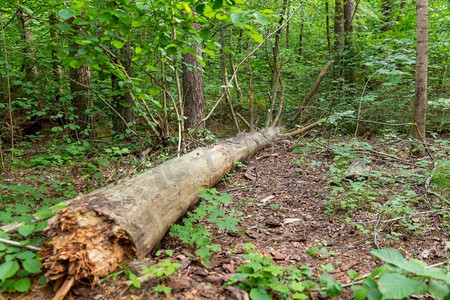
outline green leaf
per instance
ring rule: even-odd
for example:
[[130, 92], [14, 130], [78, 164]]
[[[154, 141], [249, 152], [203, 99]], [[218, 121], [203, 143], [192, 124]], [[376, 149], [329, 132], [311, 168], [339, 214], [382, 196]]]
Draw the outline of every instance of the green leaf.
[[267, 25], [269, 22], [267, 18], [258, 12], [256, 12], [253, 14], [256, 20], [256, 22], [260, 23], [262, 25]]
[[59, 11], [58, 14], [63, 20], [66, 20], [75, 16], [76, 15], [76, 11], [71, 9], [63, 9]]
[[348, 270], [348, 273], [347, 273], [352, 281], [353, 280], [354, 280], [358, 278], [359, 276], [359, 275], [356, 271], [352, 270]]
[[303, 282], [295, 282], [291, 283], [290, 287], [293, 291], [297, 291], [300, 292], [304, 291], [305, 287], [302, 283]]
[[42, 263], [39, 261], [35, 259], [26, 259], [22, 264], [25, 270], [31, 273], [36, 273], [40, 272], [40, 270]]
[[25, 224], [27, 225], [22, 225], [22, 226], [18, 228], [18, 232], [23, 236], [26, 237], [33, 233], [35, 229], [35, 224]]
[[208, 28], [204, 28], [200, 30], [199, 35], [203, 40], [208, 40], [210, 37], [210, 30]]
[[291, 292], [290, 291], [290, 290], [286, 285], [280, 284], [271, 284], [270, 287], [272, 290], [280, 292], [283, 294]]
[[116, 40], [112, 40], [111, 43], [115, 48], [119, 49], [123, 48], [124, 44], [123, 42]]
[[4, 280], [13, 276], [14, 276], [19, 269], [19, 264], [15, 261], [7, 261], [0, 265], [0, 281], [4, 281]]
[[390, 263], [397, 265], [397, 263], [405, 260], [400, 252], [390, 248], [385, 248], [387, 249], [375, 249], [370, 252], [371, 254], [384, 261]]
[[407, 297], [412, 294], [424, 294], [427, 290], [427, 285], [417, 280], [411, 279], [399, 274], [393, 273], [385, 273], [380, 276], [379, 282], [379, 289], [384, 298], [389, 299], [402, 299]]
[[30, 251], [25, 251], [20, 253], [16, 256], [16, 257], [21, 260], [32, 259], [37, 255], [34, 252]]
[[382, 266], [380, 267], [379, 267], [373, 270], [370, 275], [369, 278], [373, 278], [382, 273], [386, 271], [387, 269], [387, 267], [386, 266]]
[[232, 13], [230, 16], [232, 23], [236, 26], [240, 23], [241, 17], [241, 13]]
[[198, 14], [203, 14], [205, 10], [205, 6], [207, 5], [203, 4], [200, 4], [198, 5], [197, 5], [195, 9]]
[[366, 298], [369, 292], [369, 290], [365, 288], [363, 288], [359, 286], [360, 287], [355, 288], [351, 287], [353, 288], [351, 289], [355, 291], [354, 298], [356, 300], [362, 300]]
[[253, 300], [269, 300], [273, 299], [271, 297], [266, 290], [260, 287], [256, 288], [253, 288], [250, 292], [250, 298]]
[[214, 2], [212, 6], [213, 9], [216, 10], [220, 9], [223, 5], [223, 0], [214, 0]]
[[254, 31], [255, 32], [251, 32], [250, 34], [250, 37], [254, 40], [259, 43], [262, 43], [264, 40], [259, 33]]
[[449, 294], [450, 290], [448, 285], [441, 281], [435, 280], [431, 279], [428, 286], [428, 291], [430, 294], [431, 295], [438, 298], [443, 298]]
[[55, 215], [55, 214], [51, 209], [47, 208], [41, 210], [36, 213], [36, 216], [40, 218], [45, 219], [49, 218]]
[[16, 281], [14, 285], [14, 289], [19, 292], [24, 292], [28, 291], [31, 285], [30, 279], [27, 276]]

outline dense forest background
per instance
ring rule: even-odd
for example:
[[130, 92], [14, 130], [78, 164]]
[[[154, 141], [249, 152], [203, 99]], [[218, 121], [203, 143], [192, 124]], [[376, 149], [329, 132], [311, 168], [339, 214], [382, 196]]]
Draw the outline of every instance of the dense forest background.
[[[435, 258], [445, 259], [445, 232], [448, 228], [448, 147], [450, 96], [450, 3], [446, 0], [313, 0], [306, 1], [234, 0], [139, 1], [126, 0], [2, 0], [0, 8], [0, 188], [0, 238], [20, 241], [21, 245], [9, 246], [0, 242], [0, 286], [2, 292], [29, 291], [31, 284], [29, 277], [40, 272], [41, 264], [36, 253], [28, 254], [23, 246], [40, 247], [47, 238], [42, 233], [59, 203], [149, 169], [165, 161], [223, 138], [272, 126], [280, 126], [287, 137], [318, 127], [311, 140], [302, 136], [280, 151], [287, 151], [272, 168], [279, 168], [274, 187], [294, 164], [298, 166], [289, 177], [306, 176], [305, 187], [322, 189], [306, 197], [301, 190], [295, 198], [318, 196], [323, 206], [317, 208], [310, 199], [311, 219], [323, 218], [313, 213], [335, 214], [378, 248], [404, 242], [406, 250], [415, 241], [399, 238], [411, 234], [437, 234], [440, 242]], [[424, 282], [429, 284], [428, 293], [444, 297], [449, 294], [448, 270], [428, 274], [422, 265], [414, 288], [399, 298], [420, 292]], [[342, 286], [326, 276], [305, 289], [335, 297], [342, 293]], [[198, 261], [208, 261], [214, 252], [221, 251], [210, 239], [206, 244], [191, 243]], [[203, 208], [210, 213], [229, 204], [228, 196], [205, 190], [202, 196], [213, 204]], [[347, 182], [348, 170], [355, 162], [365, 166], [374, 163], [364, 181]], [[394, 254], [381, 252], [371, 253], [389, 264], [393, 255], [405, 282], [409, 284], [409, 264]], [[311, 257], [332, 257], [326, 242], [317, 240], [310, 245]], [[250, 292], [278, 295], [285, 292], [271, 287], [248, 287], [245, 282], [238, 287]], [[281, 202], [273, 202], [267, 210], [292, 220]], [[247, 256], [273, 271], [272, 266], [246, 246]], [[178, 226], [179, 236], [194, 236], [197, 229]], [[235, 162], [242, 170], [241, 177], [257, 181], [243, 163]], [[383, 232], [377, 227], [403, 220], [400, 227]], [[256, 216], [262, 212], [247, 199], [241, 199]], [[322, 264], [317, 271], [322, 277], [332, 271]], [[358, 160], [364, 151], [379, 158]], [[199, 222], [205, 215], [193, 212], [188, 216]], [[321, 238], [328, 239], [331, 231], [323, 230]], [[227, 173], [222, 182], [231, 181], [233, 173]], [[290, 284], [286, 294], [297, 292]], [[276, 175], [265, 174], [268, 183]], [[352, 272], [351, 280], [363, 280]], [[273, 153], [265, 155], [270, 165]], [[197, 236], [211, 236], [202, 230]], [[370, 282], [363, 293], [371, 291]], [[289, 188], [301, 182], [293, 180]], [[305, 270], [301, 278], [310, 278]], [[10, 224], [20, 224], [11, 231]], [[268, 228], [282, 224], [272, 222]], [[276, 201], [264, 196], [263, 201]]]
[[[243, 119], [260, 126], [266, 122], [266, 112], [272, 107], [274, 117], [281, 107], [284, 120], [289, 120], [299, 106], [303, 104], [302, 123], [335, 113], [352, 112], [362, 119], [392, 123], [412, 122], [415, 84], [416, 15], [414, 1], [316, 1], [301, 3], [287, 1], [215, 1], [211, 3], [155, 1], [150, 2], [118, 1], [6, 1], [2, 7], [2, 66], [0, 96], [3, 150], [10, 152], [24, 150], [20, 143], [51, 136], [69, 143], [76, 143], [87, 138], [108, 136], [118, 139], [136, 139], [152, 144], [172, 137], [174, 143], [188, 135], [184, 128], [203, 127], [204, 109], [208, 113], [220, 97], [224, 98], [206, 121], [206, 128], [221, 136], [247, 128]], [[428, 121], [429, 131], [441, 133], [448, 123], [448, 99], [449, 7], [447, 1], [430, 1], [429, 8], [428, 98], [430, 107]], [[330, 60], [335, 60], [332, 69], [322, 82], [319, 92], [307, 103], [300, 104], [320, 70]], [[365, 123], [358, 133], [388, 131], [394, 128]], [[356, 125], [355, 121], [338, 123], [340, 127], [353, 130]], [[395, 129], [404, 132], [412, 131], [407, 125]]]

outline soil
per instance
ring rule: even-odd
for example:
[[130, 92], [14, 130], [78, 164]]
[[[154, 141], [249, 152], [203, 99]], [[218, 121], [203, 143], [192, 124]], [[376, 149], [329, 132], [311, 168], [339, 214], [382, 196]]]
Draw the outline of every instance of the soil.
[[[363, 206], [352, 213], [350, 222], [345, 221], [346, 214], [338, 209], [327, 213], [325, 202], [330, 193], [329, 186], [333, 184], [325, 175], [333, 162], [334, 154], [325, 146], [315, 145], [300, 164], [296, 163], [300, 153], [291, 153], [296, 146], [305, 146], [297, 141], [281, 140], [276, 144], [264, 150], [230, 174], [215, 188], [233, 195], [232, 203], [225, 208], [243, 211], [243, 220], [239, 226], [239, 232], [225, 232], [209, 225], [213, 242], [221, 245], [222, 251], [214, 254], [209, 268], [194, 256], [195, 249], [181, 243], [175, 238], [167, 236], [163, 241], [159, 250], [160, 255], [133, 261], [128, 266], [138, 276], [141, 264], [150, 265], [167, 259], [182, 264], [175, 276], [143, 282], [140, 289], [129, 289], [125, 282], [129, 279], [122, 274], [104, 281], [101, 285], [94, 287], [79, 285], [72, 289], [72, 299], [212, 299], [249, 299], [247, 293], [234, 287], [222, 285], [236, 273], [236, 269], [245, 262], [243, 258], [245, 243], [253, 243], [256, 247], [256, 251], [273, 259], [275, 264], [282, 265], [308, 266], [315, 275], [319, 274], [321, 265], [331, 264], [335, 268], [331, 275], [338, 281], [344, 283], [351, 282], [347, 273], [351, 268], [363, 276], [382, 263], [369, 254], [371, 249], [391, 247], [400, 250], [406, 258], [418, 258], [430, 264], [440, 263], [449, 259], [450, 254], [445, 245], [448, 239], [448, 225], [441, 215], [434, 213], [416, 216], [422, 221], [426, 218], [428, 226], [422, 228], [422, 235], [401, 229], [398, 221], [382, 222], [380, 212], [367, 210]], [[30, 294], [20, 296], [27, 299], [49, 297], [49, 287], [41, 288], [36, 286]], [[394, 161], [383, 158], [372, 159], [373, 168], [394, 168]], [[172, 288], [170, 296], [153, 292], [154, 286], [162, 284]], [[417, 202], [416, 211], [432, 210], [432, 200]], [[328, 253], [310, 256], [305, 252], [316, 247], [326, 248]], [[423, 183], [410, 187], [420, 196], [425, 196]], [[352, 297], [352, 291], [347, 287], [339, 298], [348, 299]], [[379, 194], [376, 199], [381, 205], [391, 196]], [[410, 164], [411, 168], [416, 168], [416, 161], [411, 158], [400, 158]], [[362, 222], [367, 232], [358, 229], [354, 222]], [[388, 234], [394, 230], [403, 234], [399, 238]], [[394, 183], [391, 193], [400, 188], [400, 183]], [[317, 292], [311, 294], [312, 298], [322, 298]], [[176, 249], [170, 257], [165, 250]]]

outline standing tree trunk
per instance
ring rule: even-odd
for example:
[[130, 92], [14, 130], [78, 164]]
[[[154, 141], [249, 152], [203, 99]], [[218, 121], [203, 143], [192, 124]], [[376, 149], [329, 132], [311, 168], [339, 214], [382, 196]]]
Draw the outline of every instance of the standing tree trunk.
[[279, 22], [278, 21], [279, 24], [275, 34], [275, 40], [274, 45], [272, 49], [273, 57], [273, 66], [271, 82], [271, 88], [273, 89], [276, 85], [277, 78], [280, 71], [279, 69], [278, 62], [279, 46], [282, 29], [282, 26], [288, 2], [287, 0], [283, 0], [281, 15]]
[[[289, 21], [287, 25], [286, 23], [286, 48], [289, 49], [290, 47], [290, 23]], [[290, 9], [288, 6], [287, 11], [287, 16], [291, 15], [290, 14]]]
[[334, 47], [336, 67], [338, 77], [342, 77], [342, 55], [344, 44], [344, 36], [343, 5], [342, 0], [335, 0], [335, 5], [334, 26], [334, 30], [335, 38]]
[[[33, 39], [32, 30], [29, 24], [30, 22], [30, 16], [24, 11], [21, 8], [17, 10], [17, 15], [19, 19], [19, 23], [21, 40], [26, 44], [23, 51], [27, 54], [31, 54], [34, 50], [32, 46]], [[38, 78], [38, 71], [35, 64], [35, 61], [26, 56], [24, 58], [24, 62], [22, 66], [23, 71], [32, 78]], [[19, 1], [20, 3], [23, 1]]]
[[[428, 61], [428, 0], [416, 0], [416, 12], [417, 24], [416, 31], [417, 35], [416, 56], [415, 94], [414, 113], [414, 121], [416, 125], [413, 129], [413, 137], [421, 142], [425, 141], [426, 126], [425, 125], [426, 121], [427, 101], [427, 83]], [[425, 150], [423, 144], [415, 144], [412, 148], [412, 154], [423, 155]]]
[[62, 85], [62, 71], [60, 61], [56, 54], [57, 50], [59, 47], [57, 36], [56, 25], [58, 21], [56, 14], [53, 13], [49, 15], [50, 34], [51, 40], [51, 55], [52, 65], [53, 81], [57, 84], [58, 88], [58, 92], [55, 96], [55, 100], [58, 101], [60, 97], [64, 92]]
[[326, 26], [327, 42], [327, 47], [330, 54], [332, 53], [331, 43], [330, 30], [329, 12], [329, 5], [328, 0], [326, 0], [325, 3], [326, 22]]
[[[93, 102], [89, 95], [91, 80], [90, 66], [81, 66], [77, 68], [70, 68], [70, 85], [71, 93], [73, 97], [71, 101], [72, 106], [74, 109], [74, 114], [78, 116], [74, 123], [80, 127], [76, 132], [78, 137], [80, 133], [90, 136], [93, 136], [93, 129], [94, 122], [92, 116], [86, 111], [92, 108]], [[69, 41], [69, 46], [70, 50], [69, 55], [72, 57], [77, 57], [78, 50], [82, 49], [82, 46], [74, 42], [74, 36]], [[81, 35], [83, 30], [77, 25], [72, 25], [76, 32]], [[71, 25], [74, 18], [68, 20]], [[82, 17], [86, 16], [83, 12]]]
[[344, 77], [347, 83], [355, 83], [355, 73], [353, 57], [353, 25], [352, 19], [353, 17], [353, 9], [354, 7], [353, 0], [345, 0], [344, 7], [344, 17], [345, 45], [344, 50], [345, 48], [345, 63], [346, 67], [344, 69]]
[[[198, 61], [195, 56], [189, 53], [183, 54], [183, 74], [182, 79], [184, 98], [184, 111], [187, 118], [186, 121], [186, 128], [195, 128], [198, 123], [198, 128], [204, 128], [205, 124], [201, 121], [204, 119], [204, 107], [205, 101], [203, 88], [203, 70], [201, 65]], [[195, 42], [192, 46], [197, 56], [201, 57], [201, 45]], [[194, 22], [193, 27], [196, 31], [200, 30], [200, 25]]]
[[406, 0], [402, 0], [400, 4], [398, 15], [396, 19], [397, 23], [398, 22], [402, 21], [402, 18], [404, 14], [404, 10], [406, 6]]
[[303, 52], [303, 35], [304, 27], [304, 23], [302, 22], [300, 26], [299, 41], [299, 51], [298, 49], [299, 59], [302, 56]]
[[381, 6], [382, 20], [382, 24], [381, 31], [384, 32], [388, 31], [388, 30], [392, 29], [392, 22], [391, 24], [392, 18], [392, 0], [381, 0]]
[[[135, 130], [134, 121], [135, 121], [134, 114], [134, 97], [132, 93], [130, 84], [125, 84], [121, 86], [119, 82], [123, 81], [113, 73], [111, 73], [111, 82], [113, 95], [112, 98], [112, 105], [115, 110], [112, 121], [113, 121], [113, 130], [117, 133], [123, 134], [127, 133], [127, 129]], [[124, 45], [124, 47], [116, 51], [116, 57], [114, 62], [118, 67], [118, 72], [122, 72], [126, 75], [127, 79], [131, 79], [131, 56], [130, 43], [127, 41]]]
[[226, 52], [222, 48], [226, 45], [226, 41], [227, 37], [225, 32], [223, 32], [227, 29], [223, 29], [220, 33], [220, 36], [222, 47], [220, 50], [220, 68], [222, 76], [222, 84], [224, 87], [223, 89], [225, 94], [225, 98], [230, 109], [230, 113], [233, 121], [233, 124], [235, 128], [236, 134], [240, 133], [240, 129], [239, 126], [233, 106], [230, 91], [228, 86], [229, 84], [228, 80], [227, 67], [227, 59]]

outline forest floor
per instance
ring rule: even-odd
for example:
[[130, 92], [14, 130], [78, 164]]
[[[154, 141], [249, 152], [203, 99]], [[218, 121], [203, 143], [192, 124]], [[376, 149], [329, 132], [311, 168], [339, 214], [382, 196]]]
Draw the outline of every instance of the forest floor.
[[[136, 276], [140, 274], [142, 264], [148, 266], [168, 260], [181, 264], [176, 274], [143, 282], [140, 288], [129, 288], [126, 282], [130, 279], [122, 273], [103, 281], [101, 285], [92, 288], [86, 285], [79, 285], [73, 288], [71, 298], [79, 299], [249, 299], [247, 292], [223, 284], [238, 273], [237, 268], [246, 263], [244, 256], [250, 243], [254, 245], [254, 251], [272, 259], [272, 264], [286, 267], [294, 265], [303, 270], [309, 269], [313, 278], [325, 273], [330, 274], [335, 280], [344, 284], [352, 282], [347, 271], [352, 270], [363, 276], [383, 263], [370, 254], [371, 249], [392, 248], [399, 250], [407, 259], [416, 258], [431, 264], [439, 264], [449, 259], [450, 251], [446, 248], [450, 223], [448, 208], [425, 191], [425, 184], [433, 167], [432, 163], [408, 157], [407, 153], [408, 143], [382, 140], [371, 140], [364, 143], [366, 150], [357, 153], [349, 150], [350, 141], [344, 140], [329, 142], [323, 139], [308, 139], [294, 140], [282, 139], [226, 175], [215, 189], [233, 196], [232, 201], [223, 208], [226, 212], [241, 211], [238, 231], [223, 230], [205, 221], [204, 225], [211, 233], [210, 241], [221, 246], [221, 250], [213, 253], [209, 266], [195, 255], [196, 249], [169, 235], [161, 243], [156, 255], [129, 263], [128, 267]], [[356, 179], [346, 179], [347, 169], [354, 157], [365, 157], [369, 173], [367, 177]], [[49, 296], [49, 287], [35, 287], [32, 292], [19, 298], [31, 299]], [[171, 288], [170, 294], [158, 293], [153, 290], [158, 285]], [[353, 294], [350, 288], [344, 288], [339, 298], [350, 299]], [[440, 150], [440, 157], [448, 161], [449, 155], [448, 150]], [[310, 294], [313, 298], [323, 298], [318, 291]], [[338, 141], [340, 146], [334, 147]]]

